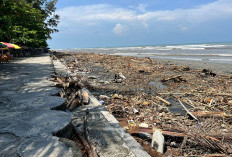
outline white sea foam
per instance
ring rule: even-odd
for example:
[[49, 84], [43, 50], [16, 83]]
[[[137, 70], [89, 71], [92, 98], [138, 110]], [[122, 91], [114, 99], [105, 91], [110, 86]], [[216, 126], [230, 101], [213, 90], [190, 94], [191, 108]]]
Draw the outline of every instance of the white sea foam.
[[123, 47], [101, 48], [84, 48], [62, 49], [56, 49], [56, 51], [75, 52], [87, 52], [94, 53], [109, 54], [113, 55], [132, 56], [142, 57], [163, 58], [169, 59], [188, 60], [201, 60], [215, 62], [225, 62], [229, 63], [230, 61], [232, 64], [232, 44], [196, 44], [192, 45], [179, 45], [157, 46], [149, 46], [127, 47]]

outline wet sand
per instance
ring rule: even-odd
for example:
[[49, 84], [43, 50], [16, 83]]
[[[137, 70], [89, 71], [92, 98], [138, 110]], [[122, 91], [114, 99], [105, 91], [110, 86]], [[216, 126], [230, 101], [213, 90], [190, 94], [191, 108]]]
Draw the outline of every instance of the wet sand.
[[217, 73], [224, 74], [229, 75], [227, 74], [232, 74], [232, 62], [231, 64], [227, 63], [218, 63], [203, 61], [196, 61], [180, 60], [170, 60], [166, 59], [161, 61], [168, 62], [178, 65], [186, 66], [190, 66], [191, 68], [202, 69], [209, 69]]

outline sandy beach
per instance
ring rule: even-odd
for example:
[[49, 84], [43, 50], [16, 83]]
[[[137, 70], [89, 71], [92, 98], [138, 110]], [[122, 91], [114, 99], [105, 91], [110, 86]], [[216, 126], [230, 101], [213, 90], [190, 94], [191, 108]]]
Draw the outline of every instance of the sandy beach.
[[[54, 52], [55, 56], [66, 65], [71, 72], [71, 76], [82, 82], [117, 119], [120, 123], [144, 148], [151, 156], [158, 156], [157, 152], [151, 146], [151, 137], [147, 140], [141, 137], [139, 133], [151, 134], [153, 129], [162, 129], [166, 140], [164, 156], [171, 152], [174, 155], [193, 155], [213, 154], [218, 153], [223, 155], [231, 153], [231, 144], [232, 120], [231, 116], [232, 112], [232, 83], [230, 64], [220, 64], [199, 62], [175, 61], [160, 60], [147, 58], [139, 58], [131, 56], [124, 56], [89, 53]], [[212, 141], [207, 144], [205, 136], [209, 136]], [[217, 143], [222, 140], [219, 136], [225, 138], [224, 144]], [[183, 136], [188, 137], [183, 146]], [[184, 109], [181, 103], [187, 108]]]
[[163, 61], [174, 63], [173, 64], [189, 66], [192, 68], [201, 69], [209, 69], [217, 73], [221, 74], [232, 75], [232, 64], [226, 63], [217, 63], [213, 62], [199, 61], [194, 61], [178, 60], [173, 60], [169, 59], [171, 60], [166, 59], [166, 60]]

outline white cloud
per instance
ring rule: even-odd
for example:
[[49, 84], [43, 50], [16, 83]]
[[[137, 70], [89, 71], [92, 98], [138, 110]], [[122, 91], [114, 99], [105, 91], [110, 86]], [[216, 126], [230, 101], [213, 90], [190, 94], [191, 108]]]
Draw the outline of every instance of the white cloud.
[[138, 9], [138, 10], [142, 12], [146, 12], [146, 7], [149, 5], [145, 4], [139, 4]]
[[125, 25], [120, 24], [116, 24], [114, 28], [113, 27], [113, 31], [116, 35], [120, 35], [126, 32], [127, 30], [128, 32], [128, 27]]
[[[196, 7], [191, 9], [162, 10], [154, 11], [146, 11], [146, 4], [140, 4], [137, 8], [118, 8], [108, 4], [92, 5], [83, 6], [69, 7], [59, 10], [61, 17], [61, 21], [60, 26], [71, 27], [81, 25], [85, 25], [91, 27], [95, 24], [100, 23], [105, 26], [106, 22], [112, 23], [117, 25], [114, 28], [114, 32], [121, 32], [125, 31], [125, 27], [119, 23], [124, 23], [127, 25], [137, 24], [143, 25], [145, 29], [148, 28], [152, 21], [157, 23], [162, 22], [173, 22], [177, 24], [180, 23], [184, 23], [184, 25], [191, 24], [197, 24], [211, 20], [223, 19], [232, 19], [232, 0], [219, 0], [214, 2]], [[186, 28], [182, 28], [183, 31]]]

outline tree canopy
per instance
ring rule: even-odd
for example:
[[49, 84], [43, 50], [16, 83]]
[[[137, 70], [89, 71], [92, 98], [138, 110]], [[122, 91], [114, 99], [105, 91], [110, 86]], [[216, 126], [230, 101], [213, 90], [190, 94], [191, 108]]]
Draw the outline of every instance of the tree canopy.
[[47, 39], [51, 39], [51, 34], [58, 31], [56, 28], [59, 21], [59, 16], [55, 12], [56, 8], [55, 5], [58, 0], [0, 0], [0, 40], [2, 41], [9, 42], [21, 45], [25, 45], [33, 47], [47, 47]]

